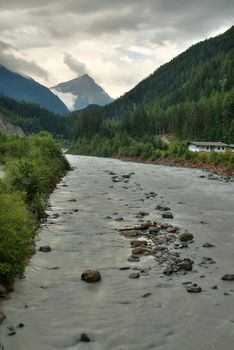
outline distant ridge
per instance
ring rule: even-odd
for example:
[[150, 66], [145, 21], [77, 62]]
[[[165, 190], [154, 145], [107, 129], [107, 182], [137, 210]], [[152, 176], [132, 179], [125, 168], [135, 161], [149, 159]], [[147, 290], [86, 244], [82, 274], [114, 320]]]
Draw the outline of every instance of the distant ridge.
[[36, 103], [42, 107], [47, 109], [52, 112], [58, 114], [63, 115], [69, 112], [67, 108], [62, 101], [47, 88], [30, 78], [25, 77], [17, 73], [12, 71], [1, 65], [0, 66], [0, 94], [14, 99], [19, 101], [23, 101], [31, 103]]

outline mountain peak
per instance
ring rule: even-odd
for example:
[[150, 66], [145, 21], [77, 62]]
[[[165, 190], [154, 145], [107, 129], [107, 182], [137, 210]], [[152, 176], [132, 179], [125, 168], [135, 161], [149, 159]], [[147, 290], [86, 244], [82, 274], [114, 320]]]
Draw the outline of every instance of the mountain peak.
[[88, 74], [86, 73], [76, 78], [59, 84], [51, 88], [51, 91], [59, 96], [59, 97], [67, 106], [71, 110], [80, 110], [85, 108], [91, 104], [95, 104], [103, 106], [113, 101], [113, 99], [106, 93], [102, 87], [95, 82], [95, 80]]

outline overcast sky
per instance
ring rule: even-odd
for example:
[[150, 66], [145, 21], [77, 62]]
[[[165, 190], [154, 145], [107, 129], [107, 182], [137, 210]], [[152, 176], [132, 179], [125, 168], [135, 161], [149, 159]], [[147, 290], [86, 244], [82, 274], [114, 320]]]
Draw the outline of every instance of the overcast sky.
[[166, 62], [196, 42], [223, 32], [234, 24], [234, 0], [81, 0], [0, 0], [0, 64], [4, 65], [11, 69], [28, 75], [46, 86], [53, 86], [60, 82], [69, 80], [85, 73], [90, 74], [112, 97], [116, 97], [127, 91], [162, 64]]

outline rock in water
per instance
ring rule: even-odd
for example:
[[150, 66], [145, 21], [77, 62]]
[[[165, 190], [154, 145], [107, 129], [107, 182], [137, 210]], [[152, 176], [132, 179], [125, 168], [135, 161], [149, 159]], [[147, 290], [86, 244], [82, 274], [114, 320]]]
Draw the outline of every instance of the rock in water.
[[130, 242], [131, 246], [136, 247], [140, 247], [147, 246], [147, 241], [143, 240], [134, 240]]
[[209, 248], [216, 247], [212, 244], [210, 243], [206, 243], [202, 245], [204, 246], [202, 247]]
[[1, 311], [0, 312], [0, 324], [6, 319], [6, 315]]
[[190, 241], [194, 239], [192, 238], [194, 238], [192, 233], [186, 232], [184, 233], [182, 233], [179, 237], [180, 241], [184, 241], [182, 242], [186, 241]]
[[229, 281], [234, 281], [234, 274], [224, 274], [226, 275], [222, 276], [222, 280]]
[[162, 214], [162, 218], [169, 219], [173, 219], [173, 214], [169, 212], [163, 212]]
[[186, 288], [189, 293], [200, 293], [202, 290], [202, 288], [195, 283], [190, 286], [186, 286], [188, 287]]
[[138, 273], [131, 273], [129, 276], [129, 278], [134, 279], [136, 279], [140, 277], [140, 274]]
[[83, 272], [81, 276], [81, 279], [86, 282], [90, 283], [97, 282], [101, 280], [101, 276], [99, 271], [95, 270], [87, 270]]
[[5, 297], [7, 294], [7, 288], [4, 286], [0, 284], [0, 297]]
[[51, 247], [48, 245], [44, 246], [41, 246], [39, 249], [39, 251], [46, 253], [51, 251]]
[[90, 342], [91, 341], [89, 337], [86, 333], [82, 333], [80, 337], [80, 342]]

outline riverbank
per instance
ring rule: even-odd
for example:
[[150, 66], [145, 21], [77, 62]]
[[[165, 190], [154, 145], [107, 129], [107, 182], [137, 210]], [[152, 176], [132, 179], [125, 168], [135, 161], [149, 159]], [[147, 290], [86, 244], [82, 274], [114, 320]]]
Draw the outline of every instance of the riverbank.
[[62, 153], [60, 147], [48, 133], [40, 133], [39, 135], [21, 138], [13, 136], [0, 135], [0, 149], [1, 161], [4, 165], [4, 176], [0, 181], [0, 256], [0, 297], [5, 297], [13, 288], [14, 279], [23, 277], [25, 267], [29, 261], [30, 257], [35, 253], [34, 239], [42, 217], [44, 216], [48, 198], [50, 194], [54, 189], [57, 183], [69, 168], [69, 164]]
[[189, 161], [182, 160], [177, 158], [173, 158], [169, 157], [164, 159], [152, 160], [144, 160], [140, 158], [136, 157], [118, 157], [117, 159], [128, 162], [132, 162], [146, 164], [150, 164], [161, 165], [165, 166], [178, 167], [194, 169], [198, 169], [217, 174], [223, 176], [228, 180], [233, 180], [234, 176], [234, 169], [227, 168], [225, 167], [212, 164], [205, 164], [200, 162], [198, 163], [193, 163]]

